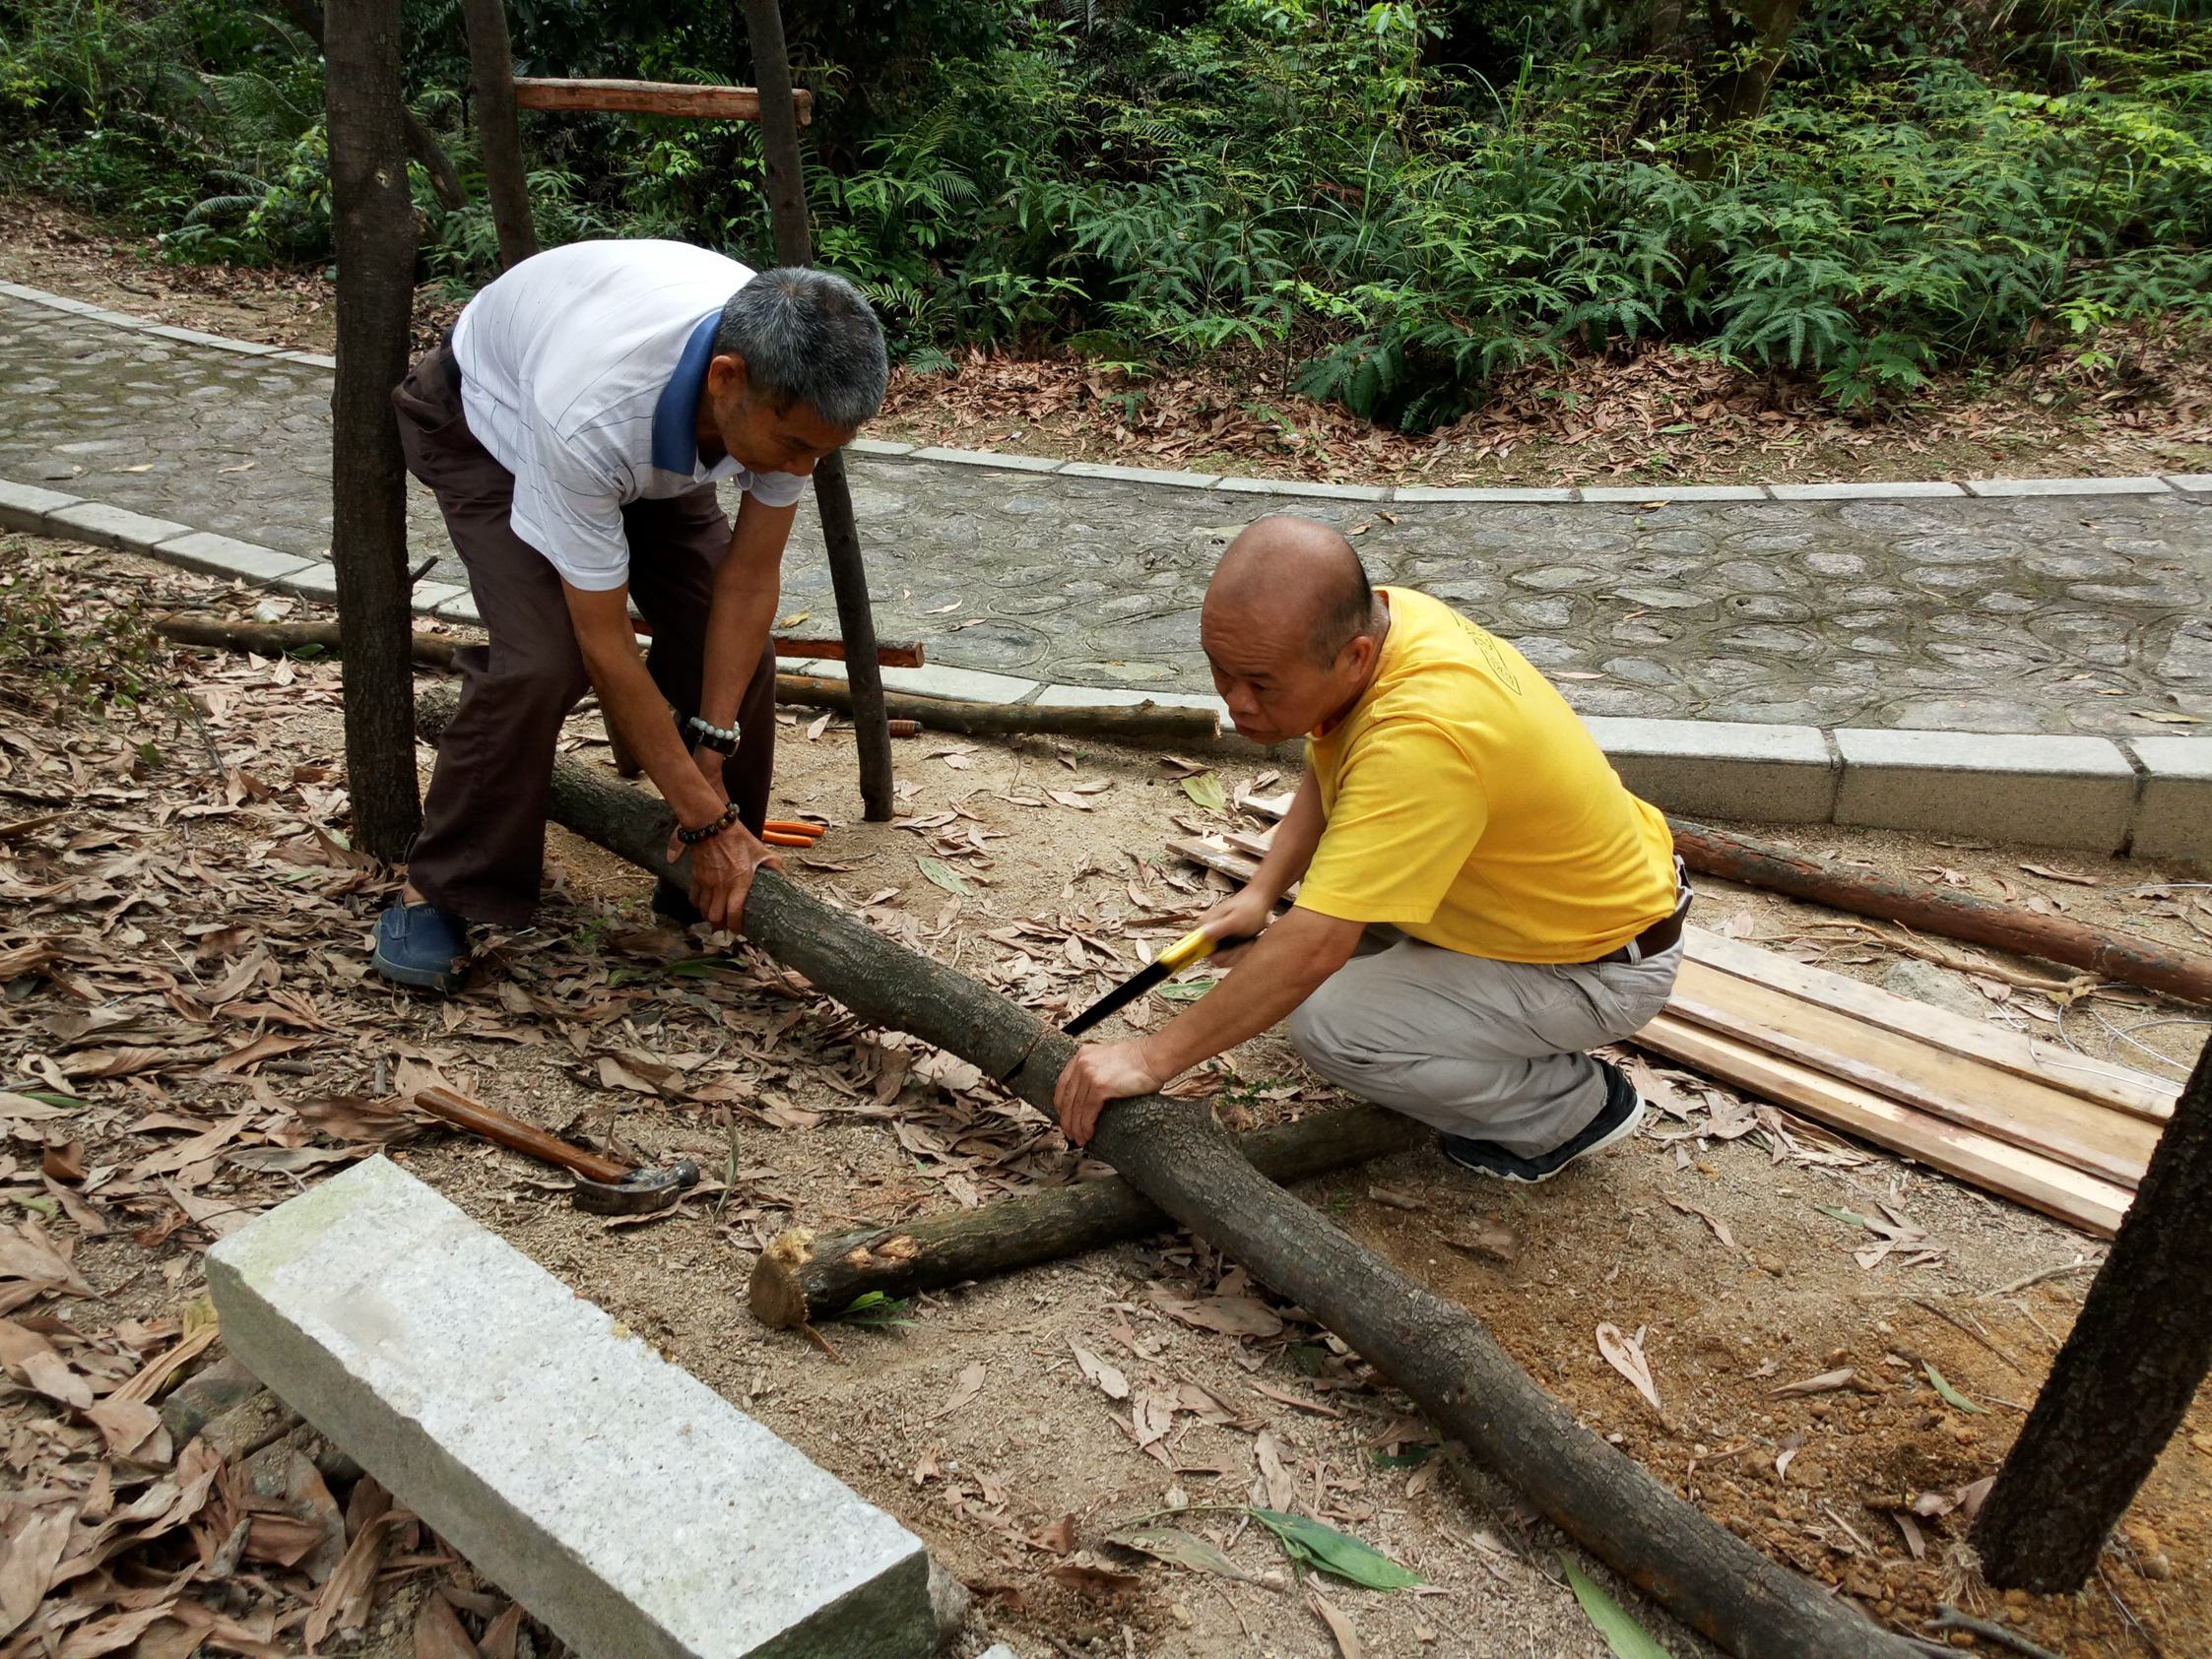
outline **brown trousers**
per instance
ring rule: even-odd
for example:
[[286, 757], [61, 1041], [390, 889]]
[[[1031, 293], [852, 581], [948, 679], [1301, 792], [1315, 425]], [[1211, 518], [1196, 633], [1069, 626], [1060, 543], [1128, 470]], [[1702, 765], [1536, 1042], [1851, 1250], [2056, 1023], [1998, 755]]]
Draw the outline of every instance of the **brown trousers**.
[[[559, 578], [550, 560], [516, 535], [510, 523], [513, 479], [467, 427], [452, 351], [442, 346], [418, 360], [393, 395], [407, 467], [436, 497], [489, 639], [456, 653], [464, 681], [456, 714], [442, 737], [408, 875], [426, 901], [474, 921], [515, 927], [529, 924], [539, 899], [552, 768], [561, 724], [590, 685]], [[621, 509], [631, 555], [628, 591], [654, 630], [647, 667], [680, 720], [697, 713], [714, 573], [728, 550], [732, 528], [710, 484], [675, 498], [639, 501]], [[745, 824], [757, 835], [762, 826], [773, 768], [775, 662], [772, 645], [763, 638], [760, 662], [737, 711], [742, 739], [724, 774]]]

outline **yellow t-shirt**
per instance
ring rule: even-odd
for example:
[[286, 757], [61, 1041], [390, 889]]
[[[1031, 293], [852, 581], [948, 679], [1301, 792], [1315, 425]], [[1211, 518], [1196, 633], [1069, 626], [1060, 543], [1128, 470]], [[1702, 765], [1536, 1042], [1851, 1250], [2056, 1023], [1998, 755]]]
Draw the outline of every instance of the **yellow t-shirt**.
[[1662, 813], [1630, 793], [1565, 700], [1517, 651], [1426, 595], [1385, 588], [1393, 619], [1374, 680], [1343, 722], [1308, 741], [1308, 764], [1318, 781], [1328, 821], [1297, 900], [1299, 907], [1345, 920], [1394, 925], [1412, 938], [1494, 960], [1550, 964], [1590, 962], [1610, 953], [1672, 911], [1676, 894], [1671, 836]]

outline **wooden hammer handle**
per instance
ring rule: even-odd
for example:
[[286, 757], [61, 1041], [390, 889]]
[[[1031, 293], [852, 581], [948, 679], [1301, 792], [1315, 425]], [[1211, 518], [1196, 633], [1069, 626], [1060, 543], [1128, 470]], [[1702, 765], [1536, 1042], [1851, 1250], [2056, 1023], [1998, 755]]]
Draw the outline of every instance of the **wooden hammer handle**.
[[446, 1121], [495, 1143], [567, 1170], [590, 1180], [614, 1184], [632, 1173], [630, 1167], [582, 1149], [501, 1112], [443, 1087], [434, 1086], [418, 1091], [415, 1104]]

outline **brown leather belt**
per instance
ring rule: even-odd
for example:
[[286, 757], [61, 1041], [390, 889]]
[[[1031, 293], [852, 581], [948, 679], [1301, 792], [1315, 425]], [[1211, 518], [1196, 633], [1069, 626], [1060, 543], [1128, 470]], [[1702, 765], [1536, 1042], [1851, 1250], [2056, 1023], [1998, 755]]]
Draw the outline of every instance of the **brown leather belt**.
[[1587, 965], [1596, 965], [1640, 962], [1671, 949], [1680, 942], [1694, 893], [1688, 882], [1686, 870], [1678, 857], [1675, 861], [1678, 885], [1678, 904], [1669, 916], [1653, 925], [1628, 943]]

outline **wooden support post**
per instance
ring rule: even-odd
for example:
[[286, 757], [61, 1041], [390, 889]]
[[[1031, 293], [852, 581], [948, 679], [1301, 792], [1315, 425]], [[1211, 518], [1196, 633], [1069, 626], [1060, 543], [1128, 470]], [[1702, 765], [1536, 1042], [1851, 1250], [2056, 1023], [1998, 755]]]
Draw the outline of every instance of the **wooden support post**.
[[503, 0], [462, 0], [487, 189], [491, 207], [502, 268], [509, 268], [539, 251], [534, 229], [516, 113], [511, 43]]
[[1986, 1498], [1971, 1535], [1987, 1579], [1994, 1585], [2059, 1595], [2079, 1591], [2092, 1575], [2106, 1539], [2168, 1444], [2212, 1367], [2212, 1043], [2206, 1044], [2079, 1314]]
[[[1220, 1247], [1351, 1345], [1408, 1394], [1437, 1425], [1522, 1490], [1545, 1515], [1687, 1624], [1741, 1659], [1917, 1659], [1919, 1649], [1736, 1538], [1579, 1423], [1504, 1352], [1470, 1311], [1409, 1279], [1256, 1170], [1201, 1104], [1154, 1096], [1118, 1102], [1105, 1112], [1092, 1148], [1165, 1214]], [[744, 917], [746, 937], [845, 1005], [860, 1021], [899, 1029], [967, 1058], [1018, 1096], [1046, 1110], [1075, 1044], [1009, 999], [953, 969], [902, 948], [770, 869], [756, 873]], [[666, 807], [600, 771], [563, 761], [553, 767], [550, 816], [650, 871], [683, 877], [664, 861], [673, 821]], [[451, 705], [424, 700], [423, 727], [438, 730]]]
[[337, 250], [337, 366], [333, 394], [333, 547], [344, 649], [352, 667], [344, 693], [347, 768], [355, 846], [393, 863], [405, 859], [422, 820], [416, 767], [404, 462], [389, 394], [408, 369], [416, 239], [402, 124], [400, 7], [391, 0], [334, 0], [325, 21], [326, 107]]
[[[880, 674], [876, 665], [875, 629], [865, 567], [841, 452], [825, 457], [813, 470], [814, 490], [846, 651], [865, 816], [871, 821], [888, 821], [893, 813], [890, 743]], [[767, 191], [778, 260], [789, 267], [812, 263], [812, 247], [788, 60], [778, 0], [743, 0], [744, 16], [753, 55]]]

